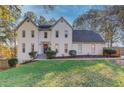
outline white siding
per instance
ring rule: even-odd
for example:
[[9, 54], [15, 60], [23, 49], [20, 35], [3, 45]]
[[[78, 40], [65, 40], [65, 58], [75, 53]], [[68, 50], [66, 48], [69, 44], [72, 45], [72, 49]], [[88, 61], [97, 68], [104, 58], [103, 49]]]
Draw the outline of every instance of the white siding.
[[[99, 44], [101, 43], [96, 43], [92, 44], [91, 42], [91, 44], [87, 43], [76, 43], [74, 44], [73, 45], [73, 50], [76, 50], [77, 51], [77, 55], [102, 55], [103, 53], [103, 47], [105, 47], [105, 44], [104, 43], [102, 44], [103, 43]], [[78, 48], [79, 50], [79, 44], [82, 44], [82, 52], [79, 52]]]
[[[31, 52], [31, 44], [34, 43], [34, 50], [37, 51], [38, 51], [38, 31], [36, 26], [30, 21], [29, 22], [25, 21], [19, 28], [17, 31], [18, 38], [17, 39], [18, 42], [17, 55], [19, 62], [20, 63], [21, 63], [26, 60], [29, 60], [30, 59], [29, 52]], [[22, 43], [25, 43], [25, 53], [22, 53]], [[24, 29], [26, 33], [25, 34], [25, 38], [22, 37], [22, 32]], [[31, 37], [31, 31], [34, 30], [34, 38]]]
[[[59, 49], [57, 55], [58, 56], [63, 56], [61, 55], [67, 56], [68, 54], [69, 53], [65, 53], [64, 49], [64, 45], [67, 44], [68, 44], [68, 50], [72, 48], [72, 29], [62, 18], [53, 28], [51, 34], [51, 43], [52, 47], [51, 45], [52, 49], [55, 49], [55, 45], [56, 43], [59, 44]], [[59, 31], [59, 36], [57, 39], [56, 36], [56, 31]], [[66, 39], [65, 36], [65, 31], [68, 31], [68, 36]], [[63, 22], [60, 21], [63, 20]]]
[[[39, 35], [38, 33], [39, 37], [39, 54], [43, 54], [43, 42], [51, 42], [51, 31], [39, 31]], [[44, 38], [44, 32], [47, 32], [47, 38]]]

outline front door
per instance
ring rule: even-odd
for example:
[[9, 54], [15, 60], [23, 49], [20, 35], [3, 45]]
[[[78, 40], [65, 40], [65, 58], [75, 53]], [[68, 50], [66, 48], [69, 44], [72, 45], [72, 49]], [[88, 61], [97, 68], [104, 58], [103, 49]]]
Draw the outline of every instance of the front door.
[[45, 54], [48, 48], [48, 44], [43, 44], [43, 50]]

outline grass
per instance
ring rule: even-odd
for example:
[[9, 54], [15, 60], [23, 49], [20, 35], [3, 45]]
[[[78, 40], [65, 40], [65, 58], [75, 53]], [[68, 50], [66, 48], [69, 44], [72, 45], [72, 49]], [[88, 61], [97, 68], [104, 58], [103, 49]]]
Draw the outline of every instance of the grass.
[[45, 87], [45, 86], [49, 87], [53, 86], [54, 88], [55, 86], [60, 87], [64, 86], [65, 87], [72, 87], [70, 86], [76, 87], [80, 86], [89, 87], [107, 87], [124, 86], [124, 67], [122, 66], [117, 65], [112, 62], [103, 60], [92, 61], [70, 60], [43, 60], [45, 61], [41, 61], [34, 63], [23, 65], [19, 66], [21, 67], [14, 68], [1, 72], [0, 73], [0, 86], [13, 87], [13, 86], [18, 87], [16, 86], [25, 87], [29, 87], [27, 86], [34, 87], [32, 86], [36, 87], [41, 86]]

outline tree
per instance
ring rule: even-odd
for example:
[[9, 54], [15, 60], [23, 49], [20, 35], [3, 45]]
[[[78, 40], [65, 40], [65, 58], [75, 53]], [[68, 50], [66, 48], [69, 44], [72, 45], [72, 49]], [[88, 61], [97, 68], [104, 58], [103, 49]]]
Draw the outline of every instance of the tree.
[[123, 31], [124, 29], [124, 6], [122, 5], [119, 6], [115, 5], [117, 6], [113, 6], [112, 5], [111, 10], [115, 12], [112, 12], [112, 15], [116, 15], [117, 17], [118, 23]]
[[44, 18], [46, 17], [40, 16], [38, 24], [42, 25], [46, 25], [47, 24], [47, 20]]
[[92, 30], [90, 29], [95, 30], [96, 30], [98, 23], [98, 19], [100, 15], [98, 10], [94, 10], [92, 9], [90, 10], [86, 13], [81, 15], [74, 20], [73, 25], [74, 29], [82, 29], [80, 30], [85, 29]]
[[18, 19], [20, 17], [21, 11], [21, 6], [13, 5], [7, 5], [9, 6], [5, 5], [0, 5], [0, 26], [4, 27], [5, 26], [9, 23], [15, 22], [17, 18]]
[[102, 34], [102, 35], [107, 43], [108, 43], [108, 47], [112, 47], [112, 45], [113, 43], [118, 41], [120, 37], [118, 33], [118, 25], [117, 24], [113, 24], [115, 23], [113, 22], [108, 19], [107, 19], [103, 21], [101, 21], [100, 29], [99, 29]]
[[49, 25], [51, 25], [55, 24], [56, 20], [53, 18], [51, 18], [48, 22]]
[[117, 7], [113, 6], [109, 6], [111, 7], [106, 7], [106, 9], [100, 14], [102, 15], [99, 20], [100, 27], [99, 30], [103, 35], [102, 35], [106, 41], [107, 43], [108, 41], [108, 47], [112, 47], [113, 43], [118, 42], [119, 41], [121, 37], [119, 33], [121, 28], [120, 29], [119, 21], [116, 14], [118, 11]]
[[36, 16], [34, 12], [30, 11], [29, 11], [25, 13], [24, 16], [30, 18], [34, 21], [36, 20]]
[[0, 9], [0, 45], [3, 46], [5, 44], [11, 48], [13, 44], [12, 43], [14, 35], [13, 33], [15, 33], [13, 29], [12, 30], [13, 26], [12, 28], [13, 25], [20, 16], [21, 14], [21, 6], [12, 5], [6, 6], [8, 5], [4, 5], [2, 6], [1, 4]]

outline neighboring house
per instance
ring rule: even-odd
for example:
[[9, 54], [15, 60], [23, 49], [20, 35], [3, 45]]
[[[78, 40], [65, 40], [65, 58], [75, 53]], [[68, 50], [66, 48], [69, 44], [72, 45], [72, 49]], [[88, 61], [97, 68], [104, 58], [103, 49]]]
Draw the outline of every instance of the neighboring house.
[[37, 51], [37, 54], [43, 56], [48, 47], [50, 47], [54, 50], [58, 49], [58, 52], [56, 56], [69, 56], [69, 50], [75, 50], [77, 51], [77, 55], [102, 55], [103, 47], [105, 47], [105, 43], [101, 36], [95, 32], [91, 31], [83, 30], [73, 30], [72, 26], [62, 17], [53, 25], [37, 25], [29, 18], [25, 18], [25, 20], [23, 20], [17, 28], [17, 32], [18, 36], [17, 40], [18, 42], [17, 52], [18, 59], [20, 63], [25, 62], [23, 61], [28, 60], [30, 59], [29, 52], [33, 51], [31, 50]]

